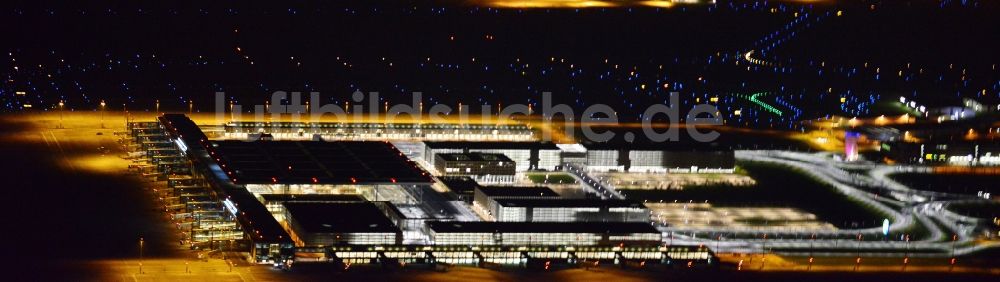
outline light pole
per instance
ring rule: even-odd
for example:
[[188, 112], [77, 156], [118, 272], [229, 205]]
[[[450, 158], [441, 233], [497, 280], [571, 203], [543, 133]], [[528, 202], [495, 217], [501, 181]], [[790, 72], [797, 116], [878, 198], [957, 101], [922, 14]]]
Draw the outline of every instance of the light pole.
[[104, 121], [104, 115], [106, 104], [104, 100], [101, 100], [100, 105], [101, 109], [101, 127], [102, 129], [105, 128]]
[[909, 261], [909, 249], [910, 235], [906, 234], [905, 237], [905, 245], [904, 258], [903, 262], [902, 271], [905, 272], [907, 265]]
[[720, 247], [721, 239], [722, 241], [722, 235], [718, 235], [716, 243], [716, 250], [714, 251], [718, 252]]
[[139, 273], [142, 274], [143, 272], [142, 268], [143, 258], [143, 254], [144, 238], [142, 237], [140, 237], [139, 244], [140, 247], [139, 252]]
[[160, 103], [158, 99], [155, 102], [155, 111], [158, 116], [159, 112]]
[[953, 269], [957, 261], [957, 259], [955, 256], [955, 246], [957, 239], [957, 234], [954, 234], [952, 238], [951, 255], [951, 257], [949, 267], [949, 271], [950, 273]]
[[58, 129], [59, 128], [64, 128], [63, 124], [64, 106], [65, 104], [63, 100], [60, 100], [58, 104], [60, 112], [60, 121]]
[[858, 238], [857, 249], [857, 253], [856, 264], [853, 271], [857, 271], [859, 269], [861, 261], [861, 244], [863, 237], [862, 233], [858, 233], [857, 240]]
[[807, 272], [809, 269], [810, 271], [814, 261], [814, 254], [815, 244], [816, 235], [817, 234], [813, 233], [810, 240], [810, 248]]

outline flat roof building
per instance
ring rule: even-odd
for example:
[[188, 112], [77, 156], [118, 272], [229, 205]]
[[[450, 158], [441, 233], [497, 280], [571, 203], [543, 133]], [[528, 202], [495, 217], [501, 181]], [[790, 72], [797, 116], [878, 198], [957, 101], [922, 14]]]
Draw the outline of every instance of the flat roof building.
[[364, 202], [366, 201], [361, 195], [341, 194], [258, 194], [257, 197], [274, 217], [279, 222], [284, 221], [285, 211], [284, 204], [291, 202], [307, 202], [330, 203], [337, 203]]
[[286, 211], [285, 216], [288, 230], [297, 246], [323, 246], [347, 244], [360, 245], [373, 245], [398, 244], [401, 240], [401, 231], [375, 204], [368, 202], [353, 202], [331, 203], [307, 202], [286, 202], [284, 206]]
[[439, 173], [449, 176], [470, 176], [478, 182], [487, 183], [508, 183], [513, 182], [516, 171], [515, 162], [509, 158], [502, 154], [488, 153], [443, 153], [435, 155], [435, 166]]
[[526, 124], [479, 124], [402, 122], [398, 121], [388, 122], [287, 122], [273, 121], [271, 122], [230, 122], [224, 125], [224, 136], [228, 138], [245, 140], [256, 134], [266, 133], [272, 136], [276, 140], [312, 140], [319, 138], [326, 140], [411, 140], [415, 141], [430, 140], [502, 141], [507, 142], [529, 141], [534, 139], [535, 132]]
[[362, 202], [366, 201], [364, 198], [358, 195], [340, 194], [261, 194], [259, 195], [260, 200], [266, 204], [278, 204], [286, 202]]
[[509, 199], [558, 199], [561, 195], [546, 187], [518, 187], [496, 186], [476, 186], [474, 194], [473, 208], [483, 212], [488, 215], [492, 216], [493, 212], [499, 210], [498, 200]]
[[[372, 201], [406, 201], [402, 193], [377, 193], [382, 189], [400, 189], [406, 185], [430, 185], [433, 181], [431, 176], [387, 142], [361, 141], [256, 141], [252, 142], [236, 141], [209, 141], [207, 148], [217, 166], [220, 174], [234, 184], [242, 187], [254, 194], [359, 194]], [[396, 197], [389, 199], [378, 196], [382, 194]]]
[[631, 245], [656, 245], [660, 243], [663, 235], [649, 223], [621, 222], [611, 222], [598, 224], [590, 223], [566, 222], [466, 222], [444, 221], [429, 221], [427, 225], [428, 231], [434, 244], [441, 245], [572, 245], [581, 246], [626, 244]]
[[648, 209], [640, 202], [628, 200], [573, 199], [557, 198], [502, 198], [487, 201], [486, 213], [496, 221], [507, 222], [650, 222], [650, 215]]
[[559, 194], [547, 187], [539, 186], [529, 186], [525, 187], [511, 186], [480, 186], [476, 188], [476, 193], [493, 199], [518, 199], [553, 198], [559, 198]]
[[396, 184], [409, 183], [428, 184], [432, 182], [428, 174], [407, 158], [389, 143], [372, 141], [336, 141], [332, 142], [318, 141], [211, 141], [209, 146], [214, 151], [212, 155], [234, 183], [241, 184]]
[[550, 142], [473, 142], [451, 141], [443, 141], [441, 142], [424, 142], [425, 150], [423, 156], [425, 160], [433, 165], [436, 160], [435, 155], [443, 153], [471, 153], [469, 152], [503, 154], [516, 163], [516, 171], [521, 172], [531, 170], [555, 170], [561, 165], [561, 150], [554, 144]]
[[582, 144], [586, 149], [586, 162], [588, 170], [599, 171], [663, 172], [682, 173], [732, 173], [735, 167], [735, 154], [733, 149], [723, 146], [683, 144], [666, 143], [586, 143]]
[[437, 179], [454, 193], [459, 199], [469, 203], [473, 201], [476, 188], [480, 186], [475, 180], [467, 176], [441, 176]]

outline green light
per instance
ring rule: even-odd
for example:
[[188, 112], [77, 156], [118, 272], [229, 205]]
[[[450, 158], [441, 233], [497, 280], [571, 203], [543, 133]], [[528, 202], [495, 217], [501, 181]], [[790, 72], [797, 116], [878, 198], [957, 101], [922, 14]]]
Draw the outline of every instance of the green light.
[[[746, 99], [751, 102], [769, 112], [778, 115], [779, 117], [783, 115], [782, 111], [764, 102], [756, 99], [759, 96], [765, 96], [767, 95], [766, 91], [752, 94]], [[742, 95], [739, 96], [743, 97]]]

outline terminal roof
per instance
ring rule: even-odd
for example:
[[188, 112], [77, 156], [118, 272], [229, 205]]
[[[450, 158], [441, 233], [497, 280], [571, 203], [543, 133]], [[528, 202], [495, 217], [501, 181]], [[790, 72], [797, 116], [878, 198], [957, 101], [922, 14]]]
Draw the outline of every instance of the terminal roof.
[[373, 141], [251, 141], [228, 141], [212, 141], [208, 148], [224, 171], [238, 184], [427, 184], [432, 182], [430, 176], [407, 158], [390, 143]]
[[436, 233], [575, 233], [608, 234], [653, 233], [661, 233], [648, 223], [630, 222], [468, 222], [446, 221], [428, 221], [427, 226]]
[[298, 227], [309, 233], [349, 233], [372, 232], [400, 232], [400, 230], [371, 202], [337, 203], [295, 202], [285, 202], [284, 207]]

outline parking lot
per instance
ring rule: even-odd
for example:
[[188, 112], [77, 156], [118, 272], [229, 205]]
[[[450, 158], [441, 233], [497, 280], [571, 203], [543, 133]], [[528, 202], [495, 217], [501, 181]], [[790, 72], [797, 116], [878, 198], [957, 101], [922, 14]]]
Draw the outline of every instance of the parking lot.
[[818, 220], [815, 215], [795, 208], [779, 207], [716, 207], [708, 203], [646, 203], [652, 214], [652, 218], [655, 222], [663, 223], [676, 228], [685, 228], [698, 229], [702, 228], [729, 229], [736, 231], [756, 230], [765, 231], [779, 231], [837, 230], [832, 224]]
[[693, 186], [723, 185], [730, 186], [751, 186], [757, 183], [751, 177], [740, 174], [690, 174], [668, 173], [642, 173], [620, 172], [604, 172], [600, 173], [591, 173], [592, 176], [605, 182], [618, 189], [653, 190], [661, 190], [672, 189], [677, 190]]

